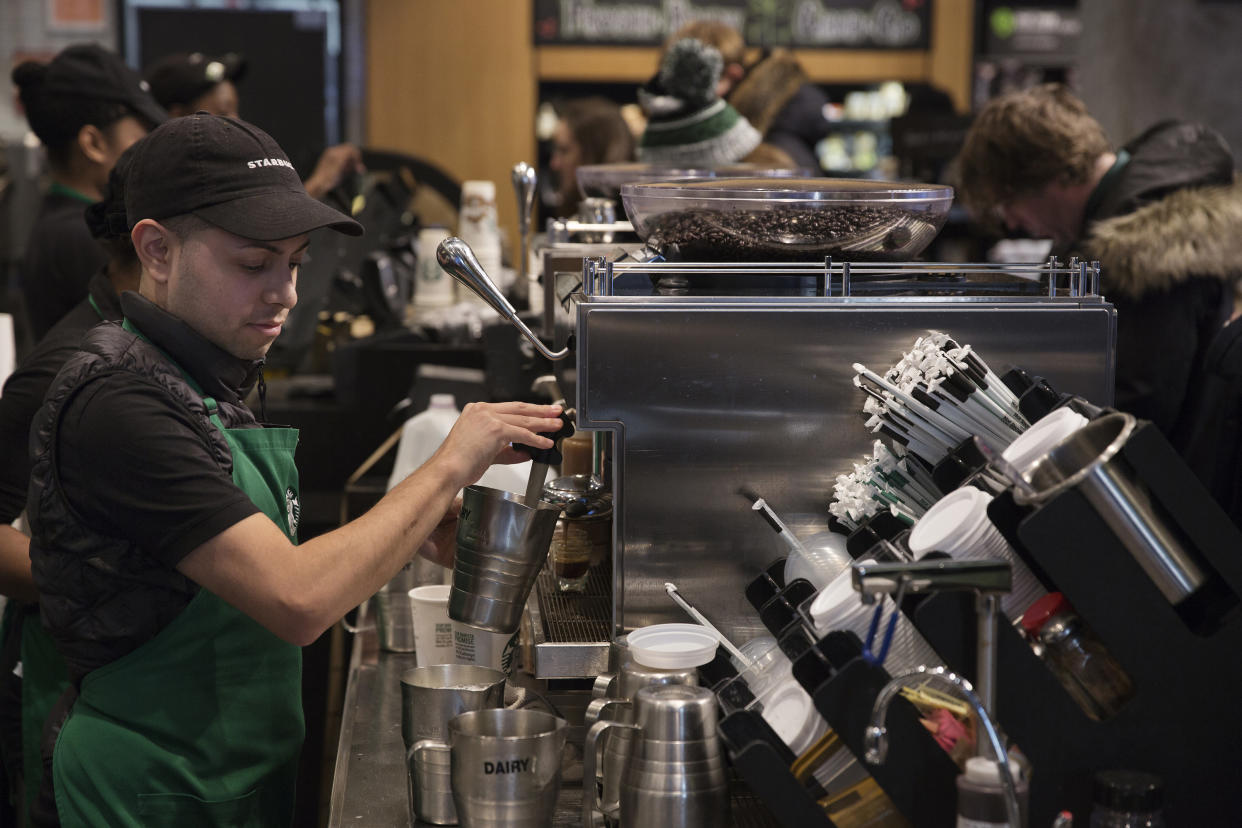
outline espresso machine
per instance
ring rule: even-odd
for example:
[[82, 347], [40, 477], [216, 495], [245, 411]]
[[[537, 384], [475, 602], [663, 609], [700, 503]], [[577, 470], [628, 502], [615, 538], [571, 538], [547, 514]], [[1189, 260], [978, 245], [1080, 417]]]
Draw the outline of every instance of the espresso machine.
[[[672, 580], [727, 637], [742, 642], [765, 632], [743, 594], [747, 583], [781, 553], [769, 528], [754, 519], [738, 491], [762, 491], [800, 538], [828, 531], [827, 508], [834, 478], [869, 447], [872, 436], [859, 421], [861, 401], [851, 382], [853, 362], [889, 363], [910, 341], [930, 329], [949, 331], [1000, 365], [1010, 363], [1047, 378], [1058, 388], [1107, 405], [1112, 399], [1116, 311], [1098, 292], [1098, 267], [1076, 261], [1021, 265], [827, 262], [818, 264], [620, 262], [592, 256], [583, 260], [581, 290], [571, 297], [570, 327], [548, 344], [522, 323], [461, 243], [450, 240], [440, 248], [440, 263], [519, 327], [538, 352], [564, 366], [565, 389], [577, 410], [578, 428], [606, 433], [612, 440], [613, 545], [607, 597], [575, 606], [562, 618], [564, 597], [537, 590], [530, 600], [537, 678], [590, 678], [607, 668], [608, 642], [616, 634], [654, 623], [685, 620], [662, 586]], [[712, 293], [711, 280], [770, 280], [774, 295]], [[685, 280], [710, 287], [677, 291], [663, 286]]]

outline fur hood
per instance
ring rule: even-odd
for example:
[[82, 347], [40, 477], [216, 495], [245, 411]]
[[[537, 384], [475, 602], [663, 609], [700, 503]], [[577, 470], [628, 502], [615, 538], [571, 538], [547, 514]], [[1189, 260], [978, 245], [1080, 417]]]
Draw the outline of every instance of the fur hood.
[[775, 49], [770, 55], [748, 71], [745, 77], [729, 95], [728, 100], [762, 134], [766, 134], [777, 116], [808, 78], [791, 52], [785, 49]]
[[1175, 191], [1130, 213], [1102, 220], [1092, 225], [1084, 242], [1086, 258], [1100, 261], [1102, 278], [1109, 291], [1132, 299], [1167, 290], [1176, 284], [1194, 278], [1214, 278], [1236, 284], [1242, 275], [1242, 183], [1236, 180], [1232, 185], [1188, 188]]

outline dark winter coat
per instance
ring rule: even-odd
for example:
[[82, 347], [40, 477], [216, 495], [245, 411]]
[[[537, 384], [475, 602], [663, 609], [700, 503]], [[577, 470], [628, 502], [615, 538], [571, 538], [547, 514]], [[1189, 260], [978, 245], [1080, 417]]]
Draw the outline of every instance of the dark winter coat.
[[1083, 239], [1068, 251], [1100, 262], [1102, 291], [1118, 310], [1116, 407], [1152, 421], [1174, 440], [1189, 427], [1188, 393], [1201, 373], [1209, 346], [1232, 313], [1234, 288], [1242, 274], [1242, 187], [1234, 183], [1232, 155], [1220, 135], [1201, 125], [1166, 121], [1149, 129], [1122, 149], [1130, 159], [1103, 180], [1088, 202]]
[[1232, 156], [1222, 136], [1199, 124], [1166, 121], [1151, 128], [1123, 148], [1131, 157], [1115, 176], [1105, 179], [1089, 203], [1085, 235], [1077, 251], [1101, 263], [1102, 290], [1118, 309], [1116, 408], [1155, 421], [1236, 524], [1242, 522], [1242, 319], [1226, 327], [1242, 273], [1242, 184], [1236, 183]]

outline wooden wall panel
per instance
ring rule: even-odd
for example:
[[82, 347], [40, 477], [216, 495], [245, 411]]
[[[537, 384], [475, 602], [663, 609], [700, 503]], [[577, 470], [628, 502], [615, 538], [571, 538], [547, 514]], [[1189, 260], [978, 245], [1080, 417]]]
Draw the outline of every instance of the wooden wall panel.
[[514, 250], [517, 231], [516, 202], [510, 181], [511, 168], [519, 161], [535, 161], [534, 116], [537, 103], [531, 27], [533, 12], [530, 0], [369, 0], [367, 8], [367, 62], [366, 144], [370, 147], [403, 151], [431, 160], [459, 180], [486, 179], [495, 180], [500, 221]]
[[936, 0], [933, 6], [932, 33], [932, 48], [928, 54], [927, 81], [940, 87], [950, 94], [959, 113], [969, 112], [970, 108], [973, 65], [974, 0]]

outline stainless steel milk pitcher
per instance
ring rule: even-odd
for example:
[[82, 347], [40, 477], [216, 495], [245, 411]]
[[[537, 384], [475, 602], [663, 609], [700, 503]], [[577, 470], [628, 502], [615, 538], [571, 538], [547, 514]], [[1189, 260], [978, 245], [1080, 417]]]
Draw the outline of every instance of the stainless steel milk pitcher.
[[[612, 687], [613, 695], [594, 700], [588, 705], [584, 718], [588, 728], [601, 719], [632, 725], [635, 721], [632, 701], [638, 690], [648, 686], [675, 684], [694, 686], [699, 682], [696, 668], [668, 669], [645, 667], [626, 656]], [[601, 737], [596, 747], [597, 778], [600, 808], [607, 825], [617, 825], [620, 807], [620, 795], [622, 774], [632, 747], [632, 730], [619, 729]], [[584, 776], [584, 785], [591, 778]]]
[[528, 595], [545, 560], [560, 512], [559, 507], [544, 502], [530, 507], [520, 495], [480, 486], [470, 486], [464, 490], [457, 534], [457, 549], [448, 611], [451, 619], [496, 633], [512, 633], [517, 630]]
[[[611, 727], [629, 730], [634, 740], [623, 770], [619, 818], [621, 828], [711, 828], [728, 823], [729, 807], [726, 768], [717, 730], [717, 707], [714, 694], [705, 688], [673, 684], [640, 688], [634, 698], [634, 724], [600, 721], [593, 725], [587, 735], [584, 752], [584, 781], [594, 778], [597, 739]], [[585, 784], [582, 815], [584, 828], [594, 828], [597, 807], [595, 786]]]

